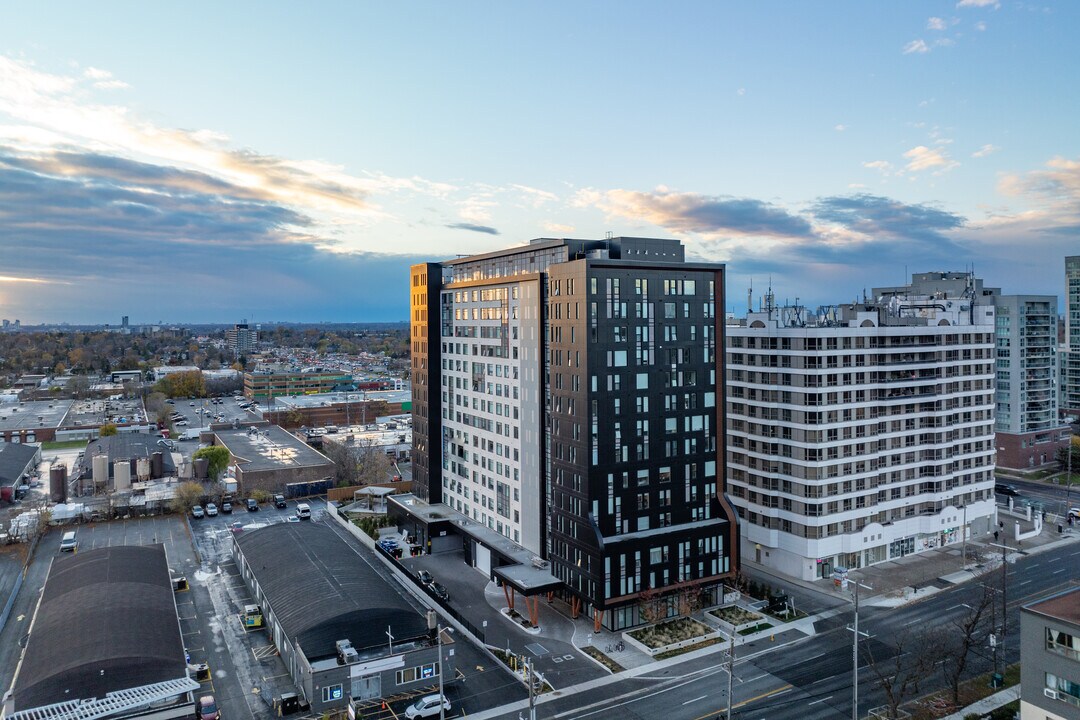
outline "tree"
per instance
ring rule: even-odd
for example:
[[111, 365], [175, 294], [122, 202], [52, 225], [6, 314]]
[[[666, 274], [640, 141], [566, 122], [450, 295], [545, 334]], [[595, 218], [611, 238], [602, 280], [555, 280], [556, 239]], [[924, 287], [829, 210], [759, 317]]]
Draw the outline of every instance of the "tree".
[[106, 437], [113, 436], [117, 435], [118, 431], [117, 425], [113, 423], [104, 423], [100, 428], [99, 433], [99, 437]]
[[200, 483], [188, 481], [181, 484], [177, 487], [175, 496], [170, 502], [170, 507], [174, 512], [185, 513], [192, 507], [200, 502], [204, 491]]
[[85, 376], [75, 375], [66, 383], [66, 390], [72, 393], [74, 397], [85, 396], [90, 387], [90, 382]]
[[659, 623], [667, 617], [666, 604], [655, 589], [650, 587], [647, 587], [639, 593], [639, 616], [644, 624], [653, 625]]
[[971, 654], [989, 645], [989, 635], [992, 630], [991, 617], [995, 600], [994, 589], [984, 585], [982, 595], [970, 608], [967, 614], [949, 624], [947, 632], [938, 634], [939, 640], [937, 647], [940, 654], [939, 660], [944, 679], [951, 692], [953, 705], [960, 705], [960, 685], [968, 668]]
[[393, 464], [382, 447], [375, 445], [373, 440], [363, 439], [352, 447], [351, 451], [356, 463], [358, 484], [365, 485], [383, 483], [388, 481]]
[[229, 450], [223, 446], [216, 445], [199, 449], [194, 452], [192, 458], [194, 460], [205, 458], [209, 461], [208, 466], [208, 472], [209, 478], [215, 482], [228, 466], [231, 456]]
[[347, 444], [333, 442], [335, 443], [324, 443], [324, 453], [335, 465], [334, 479], [336, 487], [350, 487], [358, 484], [358, 469], [356, 460]]
[[919, 692], [919, 681], [930, 674], [937, 658], [933, 650], [938, 638], [927, 633], [912, 633], [906, 628], [900, 628], [891, 643], [862, 642], [860, 647], [873, 676], [874, 683], [881, 689], [885, 696], [889, 718], [899, 718], [899, 706]]

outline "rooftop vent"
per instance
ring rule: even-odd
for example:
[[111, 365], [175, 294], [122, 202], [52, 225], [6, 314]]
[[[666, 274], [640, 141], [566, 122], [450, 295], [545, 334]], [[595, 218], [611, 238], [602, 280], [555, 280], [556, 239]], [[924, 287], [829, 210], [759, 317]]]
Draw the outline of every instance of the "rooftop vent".
[[351, 646], [351, 641], [347, 640], [340, 640], [335, 642], [335, 648], [339, 665], [349, 665], [358, 662], [358, 652]]

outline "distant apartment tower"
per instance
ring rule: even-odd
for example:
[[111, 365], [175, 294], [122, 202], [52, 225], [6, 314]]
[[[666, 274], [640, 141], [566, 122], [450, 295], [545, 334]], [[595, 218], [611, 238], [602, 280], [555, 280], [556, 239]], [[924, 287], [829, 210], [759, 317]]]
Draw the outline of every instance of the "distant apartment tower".
[[574, 611], [592, 613], [596, 624], [619, 629], [641, 623], [638, 613], [642, 593], [673, 597], [676, 590], [714, 597], [718, 584], [737, 570], [735, 513], [724, 499], [723, 376], [724, 265], [685, 262], [682, 244], [673, 240], [616, 238], [605, 240], [540, 239], [508, 250], [412, 267], [413, 421], [414, 491], [432, 502], [442, 501], [550, 561]]
[[256, 347], [258, 336], [257, 331], [250, 328], [246, 322], [234, 325], [233, 328], [226, 330], [226, 338], [227, 346], [235, 358], [245, 357], [250, 354]]
[[1065, 340], [1059, 351], [1059, 373], [1060, 403], [1061, 409], [1068, 411], [1074, 416], [1080, 412], [1080, 256], [1066, 256], [1065, 261], [1065, 289], [1066, 293], [1065, 326]]
[[1059, 368], [1056, 357], [1057, 333], [1057, 298], [1053, 296], [1029, 295], [994, 296], [996, 311], [996, 400], [997, 466], [1016, 469], [1028, 469], [1056, 462], [1057, 448], [1067, 446], [1071, 437], [1071, 430], [1059, 417], [1057, 381]]
[[1021, 677], [1020, 720], [1080, 720], [1080, 588], [1069, 588], [1051, 596], [1023, 606], [1020, 613]]
[[802, 306], [776, 307], [770, 291], [760, 311], [749, 313], [744, 324], [728, 327], [728, 487], [740, 515], [743, 557], [801, 579], [828, 578], [836, 568], [868, 566], [962, 540], [966, 524], [974, 535], [990, 531], [994, 516], [994, 307], [980, 304], [974, 286], [957, 296], [919, 295], [904, 287], [874, 289], [874, 300], [810, 311]]

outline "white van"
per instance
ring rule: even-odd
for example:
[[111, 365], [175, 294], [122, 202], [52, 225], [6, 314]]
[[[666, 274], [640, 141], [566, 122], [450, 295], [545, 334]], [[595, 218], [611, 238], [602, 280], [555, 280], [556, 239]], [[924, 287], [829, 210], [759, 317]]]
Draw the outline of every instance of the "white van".
[[300, 519], [310, 519], [311, 513], [310, 506], [306, 503], [298, 503], [296, 511], [296, 516]]
[[60, 551], [64, 552], [67, 551], [73, 552], [77, 550], [77, 540], [75, 531], [69, 531], [64, 533], [60, 545]]

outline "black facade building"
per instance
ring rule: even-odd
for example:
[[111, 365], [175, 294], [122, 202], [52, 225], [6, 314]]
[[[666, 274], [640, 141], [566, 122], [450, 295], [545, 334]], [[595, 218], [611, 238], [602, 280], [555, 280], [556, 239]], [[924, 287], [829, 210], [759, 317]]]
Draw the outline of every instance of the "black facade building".
[[[735, 512], [724, 496], [724, 265], [685, 262], [683, 245], [675, 240], [617, 238], [606, 240], [534, 240], [528, 245], [446, 263], [413, 267], [414, 456], [424, 447], [428, 464], [416, 494], [435, 502], [444, 501], [490, 527], [503, 527], [501, 515], [468, 505], [479, 496], [472, 483], [479, 481], [481, 502], [488, 459], [471, 448], [485, 448], [485, 433], [473, 429], [484, 417], [464, 412], [464, 427], [456, 428], [461, 409], [485, 409], [484, 381], [460, 393], [452, 376], [448, 383], [436, 376], [476, 370], [485, 354], [510, 357], [513, 381], [504, 385], [522, 411], [521, 440], [513, 448], [509, 488], [520, 498], [522, 543], [548, 560], [574, 613], [590, 612], [596, 626], [619, 629], [639, 624], [642, 601], [655, 602], [673, 615], [686, 603], [713, 603], [719, 583], [735, 574], [739, 555]], [[503, 319], [502, 311], [482, 306], [485, 296], [505, 303], [505, 331], [485, 329], [484, 317]], [[453, 341], [474, 334], [498, 339], [510, 347], [489, 353], [483, 342]], [[442, 327], [428, 325], [418, 310], [438, 308]], [[450, 458], [437, 456], [436, 417]], [[468, 293], [472, 287], [493, 288], [488, 296]], [[507, 523], [505, 535], [515, 537], [520, 525]], [[430, 357], [436, 347], [445, 353], [442, 364]], [[512, 457], [495, 445], [498, 459]], [[529, 332], [534, 314], [539, 333]], [[434, 278], [441, 278], [442, 289], [431, 287]]]

